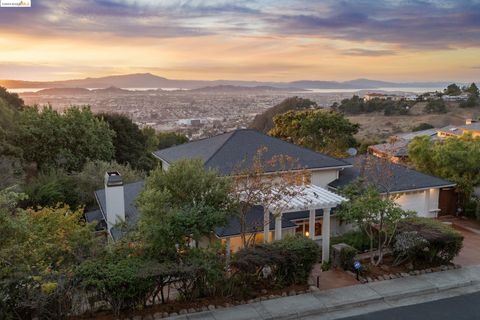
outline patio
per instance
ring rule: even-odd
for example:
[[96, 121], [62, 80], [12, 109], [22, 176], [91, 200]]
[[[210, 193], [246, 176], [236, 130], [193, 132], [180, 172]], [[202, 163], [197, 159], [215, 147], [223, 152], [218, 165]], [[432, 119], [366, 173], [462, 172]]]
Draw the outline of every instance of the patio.
[[[350, 286], [355, 285], [359, 283], [354, 277], [341, 269], [337, 268], [322, 272], [321, 269], [321, 264], [316, 264], [312, 270], [309, 278], [308, 283], [310, 286], [314, 286], [319, 288], [319, 290], [325, 290], [338, 288]], [[318, 286], [316, 285], [318, 280]]]

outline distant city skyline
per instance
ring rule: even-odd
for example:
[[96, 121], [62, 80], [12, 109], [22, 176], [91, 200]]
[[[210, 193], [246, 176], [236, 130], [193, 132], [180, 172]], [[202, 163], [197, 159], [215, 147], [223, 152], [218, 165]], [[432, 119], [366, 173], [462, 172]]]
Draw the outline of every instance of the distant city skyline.
[[171, 79], [212, 80], [218, 79], [272, 81], [321, 80], [343, 81], [358, 78], [365, 78], [399, 82], [410, 81], [451, 81], [468, 82], [480, 80], [480, 0], [424, 0], [377, 1], [373, 0], [310, 1], [306, 0], [176, 0], [151, 1], [141, 0], [74, 0], [62, 2], [43, 0], [32, 0], [31, 8], [0, 8], [0, 79], [40, 81], [73, 79], [121, 74], [150, 72]]

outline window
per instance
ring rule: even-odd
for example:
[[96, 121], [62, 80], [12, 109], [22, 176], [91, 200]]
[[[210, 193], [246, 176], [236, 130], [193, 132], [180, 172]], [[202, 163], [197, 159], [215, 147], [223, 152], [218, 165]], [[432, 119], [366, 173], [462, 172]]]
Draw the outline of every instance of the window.
[[[305, 237], [309, 237], [309, 219], [306, 219], [302, 220], [294, 221], [297, 226], [295, 230], [296, 234], [301, 234], [305, 236]], [[321, 218], [317, 218], [315, 224], [315, 235], [316, 237], [321, 236], [322, 232], [322, 225], [323, 219]]]

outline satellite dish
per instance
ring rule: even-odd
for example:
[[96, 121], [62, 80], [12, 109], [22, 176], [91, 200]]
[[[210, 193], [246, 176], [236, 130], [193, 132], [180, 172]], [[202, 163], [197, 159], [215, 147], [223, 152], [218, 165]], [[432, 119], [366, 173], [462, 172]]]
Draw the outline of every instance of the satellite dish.
[[348, 154], [353, 157], [354, 156], [356, 156], [358, 152], [357, 149], [353, 148], [349, 148], [347, 151]]

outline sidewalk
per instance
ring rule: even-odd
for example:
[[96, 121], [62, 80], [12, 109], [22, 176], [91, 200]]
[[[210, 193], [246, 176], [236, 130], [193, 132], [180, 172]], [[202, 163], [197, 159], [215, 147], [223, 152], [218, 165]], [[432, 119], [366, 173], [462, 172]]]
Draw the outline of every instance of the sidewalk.
[[227, 308], [178, 316], [169, 318], [177, 320], [193, 319], [202, 320], [228, 320], [267, 319], [298, 319], [310, 316], [320, 315], [340, 310], [346, 310], [361, 306], [383, 302], [398, 300], [428, 294], [434, 294], [454, 289], [469, 288], [480, 283], [480, 266], [473, 266], [464, 268], [396, 279], [316, 292], [274, 299]]

